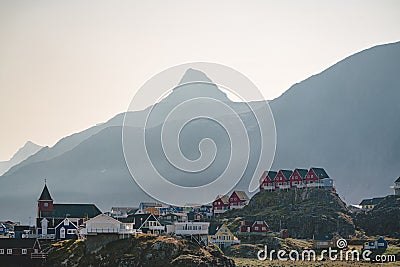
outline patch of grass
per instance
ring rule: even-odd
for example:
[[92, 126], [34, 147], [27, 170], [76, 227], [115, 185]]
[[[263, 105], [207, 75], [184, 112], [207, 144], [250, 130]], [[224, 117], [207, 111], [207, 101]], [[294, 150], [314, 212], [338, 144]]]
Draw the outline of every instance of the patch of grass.
[[271, 261], [267, 260], [265, 261], [261, 261], [257, 259], [237, 258], [233, 258], [235, 263], [238, 267], [259, 267], [263, 266], [278, 267], [295, 267], [299, 266], [303, 267], [307, 266], [314, 267], [339, 267], [344, 266], [342, 267], [358, 266], [362, 267], [373, 266], [386, 266], [384, 267], [400, 266], [400, 262], [389, 263], [381, 264], [377, 264], [364, 262], [340, 261], [325, 261], [321, 262], [297, 261], [281, 261], [275, 260]]

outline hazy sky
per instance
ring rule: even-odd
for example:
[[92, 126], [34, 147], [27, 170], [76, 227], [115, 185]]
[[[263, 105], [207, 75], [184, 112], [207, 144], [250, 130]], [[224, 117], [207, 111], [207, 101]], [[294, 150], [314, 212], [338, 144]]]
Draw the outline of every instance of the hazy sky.
[[54, 145], [60, 138], [107, 120], [116, 114], [125, 111], [136, 90], [153, 75], [171, 66], [192, 61], [210, 61], [230, 66], [248, 76], [261, 90], [266, 99], [276, 98], [293, 84], [321, 71], [351, 54], [376, 45], [400, 40], [400, 1], [180, 1], [25, 1], [11, 0], [0, 2], [0, 160], [6, 160], [28, 140], [43, 145]]

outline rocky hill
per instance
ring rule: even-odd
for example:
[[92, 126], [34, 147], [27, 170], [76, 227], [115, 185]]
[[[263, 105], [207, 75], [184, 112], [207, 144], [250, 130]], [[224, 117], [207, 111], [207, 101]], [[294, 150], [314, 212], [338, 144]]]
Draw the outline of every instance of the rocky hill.
[[148, 235], [143, 235], [126, 239], [118, 240], [110, 243], [100, 250], [92, 254], [85, 254], [85, 241], [72, 241], [72, 240], [55, 243], [48, 249], [49, 255], [48, 260], [42, 264], [46, 266], [122, 266], [126, 267], [131, 266], [149, 266], [153, 267], [160, 266], [235, 266], [234, 261], [226, 257], [214, 246], [210, 246], [206, 248], [202, 248], [186, 240], [178, 239], [172, 237]]
[[386, 197], [377, 205], [370, 211], [366, 212], [360, 212], [354, 215], [354, 220], [357, 226], [364, 230], [367, 235], [384, 235], [393, 237], [400, 238], [400, 196], [390, 195]]
[[348, 210], [345, 204], [336, 193], [326, 189], [318, 188], [311, 188], [307, 189], [286, 191], [282, 190], [270, 192], [268, 191], [262, 191], [256, 194], [250, 201], [249, 205], [240, 210], [236, 210], [228, 211], [220, 216], [227, 219], [232, 230], [236, 231], [242, 219], [258, 219], [265, 220], [269, 225], [271, 231], [278, 231], [282, 228], [288, 229], [289, 236], [295, 238], [311, 238], [315, 235], [333, 233], [337, 232], [344, 237], [355, 234], [355, 226]]

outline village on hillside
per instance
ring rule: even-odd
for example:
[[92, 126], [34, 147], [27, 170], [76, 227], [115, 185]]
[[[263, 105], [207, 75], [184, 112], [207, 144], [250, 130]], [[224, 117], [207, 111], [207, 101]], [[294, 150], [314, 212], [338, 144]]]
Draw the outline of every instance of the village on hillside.
[[[290, 237], [291, 229], [282, 228], [277, 231], [272, 231], [267, 221], [262, 219], [242, 220], [237, 228], [231, 229], [219, 219], [220, 215], [229, 211], [240, 210], [249, 204], [251, 198], [243, 191], [234, 190], [230, 195], [216, 196], [215, 200], [208, 205], [197, 205], [193, 204], [182, 207], [173, 206], [155, 202], [141, 202], [138, 207], [112, 207], [110, 211], [101, 211], [95, 204], [89, 203], [76, 204], [55, 202], [46, 181], [37, 201], [37, 214], [35, 225], [22, 225], [16, 222], [8, 221], [0, 222], [0, 257], [27, 257], [31, 259], [46, 259], [47, 253], [41, 248], [41, 243], [56, 242], [62, 240], [84, 240], [89, 253], [97, 250], [110, 242], [132, 236], [149, 234], [156, 235], [167, 235], [189, 240], [200, 246], [213, 244], [223, 249], [245, 242], [248, 236], [277, 236], [281, 238]], [[323, 168], [313, 168], [307, 169], [302, 169], [271, 171], [265, 171], [259, 181], [259, 190], [263, 192], [298, 190], [312, 190], [312, 188], [321, 188], [335, 193], [334, 181]], [[312, 237], [314, 248], [335, 247], [338, 236], [333, 233], [321, 233]], [[371, 210], [382, 198], [374, 198], [361, 201], [360, 208], [365, 211]], [[378, 243], [382, 246], [387, 246], [387, 242], [383, 240], [365, 244], [370, 248], [378, 248]], [[400, 195], [400, 178], [398, 178], [392, 187], [395, 195]]]

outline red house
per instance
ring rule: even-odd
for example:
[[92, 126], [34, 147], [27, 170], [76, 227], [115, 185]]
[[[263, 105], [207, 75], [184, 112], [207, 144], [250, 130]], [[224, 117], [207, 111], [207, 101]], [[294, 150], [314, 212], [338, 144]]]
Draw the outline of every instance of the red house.
[[232, 209], [240, 209], [247, 205], [249, 201], [249, 197], [247, 195], [244, 191], [234, 191], [229, 198], [229, 208]]
[[251, 229], [252, 231], [253, 232], [264, 233], [268, 232], [269, 228], [268, 224], [264, 221], [256, 220], [253, 224]]
[[283, 189], [287, 189], [290, 188], [290, 184], [289, 183], [292, 172], [291, 170], [279, 170], [274, 180], [275, 188]]
[[270, 171], [266, 172], [266, 170], [261, 177], [260, 182], [260, 190], [274, 190], [275, 188], [274, 180], [277, 174], [278, 173], [274, 171]]
[[41, 252], [41, 248], [38, 240], [33, 238], [0, 238], [0, 260], [3, 255], [4, 257], [11, 256], [25, 256], [31, 258], [33, 254], [34, 255], [39, 255]]
[[243, 232], [256, 233], [260, 233], [258, 234], [266, 233], [269, 231], [269, 227], [267, 223], [265, 221], [261, 220], [258, 220], [254, 221], [242, 221], [240, 226], [239, 228], [239, 232], [245, 233]]
[[254, 222], [252, 221], [241, 221], [241, 224], [239, 228], [239, 232], [251, 232], [251, 226], [252, 226]]
[[291, 175], [289, 181], [290, 179], [290, 187], [297, 187], [301, 188], [305, 186], [305, 179], [308, 172], [308, 170], [306, 169], [295, 169]]
[[226, 195], [222, 195], [224, 196], [218, 196], [214, 201], [212, 204], [212, 209], [214, 214], [221, 213], [223, 213], [229, 209], [229, 197]]
[[328, 179], [330, 178], [323, 168], [317, 168], [313, 167], [307, 172], [306, 177], [306, 179], [305, 179], [307, 187], [323, 187], [324, 185], [323, 180]]

